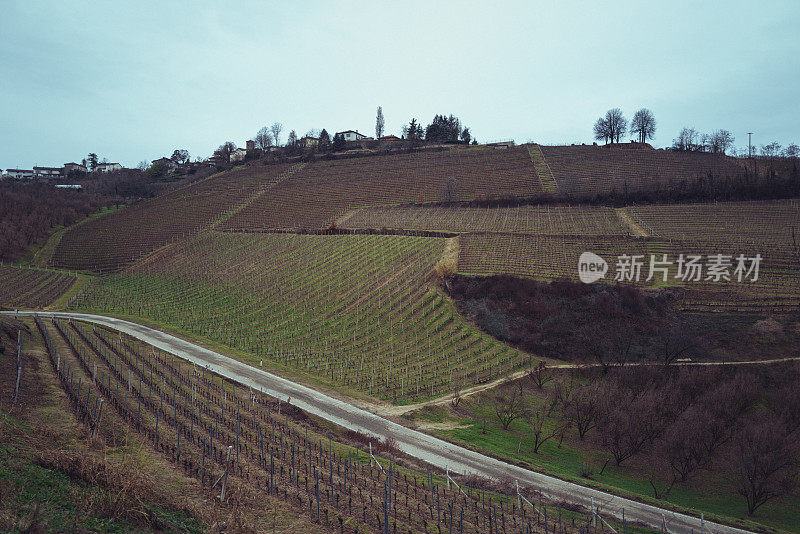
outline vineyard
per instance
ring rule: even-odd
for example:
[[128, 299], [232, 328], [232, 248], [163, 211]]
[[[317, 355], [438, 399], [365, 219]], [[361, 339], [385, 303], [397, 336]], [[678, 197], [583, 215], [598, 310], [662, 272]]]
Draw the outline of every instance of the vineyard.
[[625, 235], [629, 231], [620, 221], [612, 208], [596, 206], [557, 206], [543, 205], [502, 208], [381, 206], [359, 209], [342, 221], [340, 226], [344, 228], [398, 228], [412, 230], [453, 232], [457, 233], [480, 232], [492, 232], [540, 235]]
[[576, 195], [592, 195], [665, 189], [671, 185], [712, 175], [717, 177], [738, 175], [743, 171], [733, 160], [722, 155], [690, 152], [678, 152], [612, 145], [603, 147], [593, 146], [540, 146], [542, 153], [556, 183], [559, 194]]
[[324, 436], [302, 411], [229, 381], [121, 333], [79, 322], [35, 319], [36, 327], [44, 340], [52, 367], [78, 416], [89, 427], [91, 436], [102, 433], [110, 412], [149, 440], [153, 447], [205, 487], [218, 492], [223, 501], [235, 481], [296, 506], [296, 511], [329, 530], [340, 532], [518, 532], [589, 532], [592, 521], [606, 531], [600, 517], [573, 511], [535, 499], [535, 492], [522, 488], [519, 498], [497, 493], [498, 488], [514, 493], [515, 487], [427, 468], [414, 470], [393, 458], [395, 452], [385, 444], [375, 443], [375, 453], [382, 449], [389, 459], [373, 456], [373, 445], [366, 436], [356, 435], [349, 445]]
[[[795, 309], [800, 305], [796, 277], [797, 268], [796, 260], [789, 251], [761, 251], [764, 256], [756, 282], [745, 279], [740, 282], [734, 277], [729, 281], [698, 280], [685, 281], [676, 277], [678, 273], [677, 259], [680, 254], [708, 256], [722, 254], [753, 256], [760, 251], [734, 244], [716, 243], [697, 241], [668, 241], [661, 238], [647, 238], [580, 236], [537, 236], [514, 234], [471, 233], [460, 235], [459, 273], [471, 275], [505, 274], [543, 280], [552, 280], [562, 277], [578, 280], [578, 257], [585, 251], [594, 252], [606, 260], [610, 266], [604, 281], [613, 283], [616, 272], [616, 263], [620, 255], [641, 255], [642, 263], [640, 285], [648, 287], [679, 286], [687, 289], [685, 305], [696, 310], [745, 309], [787, 311]], [[658, 262], [665, 253], [671, 264], [666, 266], [667, 280], [660, 271], [648, 282], [649, 262], [653, 254]], [[735, 260], [730, 272], [736, 266]]]
[[725, 202], [709, 204], [655, 205], [628, 207], [628, 211], [639, 224], [649, 230], [649, 234], [671, 240], [691, 240], [733, 246], [745, 250], [767, 254], [774, 252], [786, 252], [792, 248], [792, 232], [793, 228], [800, 246], [800, 203], [796, 200]]
[[0, 265], [0, 307], [19, 308], [46, 308], [53, 303], [74, 284], [77, 279], [74, 275], [56, 271], [13, 266], [9, 265]]
[[326, 228], [336, 219], [351, 210], [359, 207], [386, 204], [468, 201], [493, 197], [529, 197], [541, 193], [541, 187], [527, 149], [519, 147], [505, 150], [480, 149], [435, 151], [316, 162], [308, 165], [255, 202], [227, 221], [222, 227], [235, 230], [274, 229]]
[[431, 286], [431, 271], [442, 256], [446, 240], [435, 238], [369, 235], [305, 236], [290, 234], [239, 234], [227, 232], [207, 232], [169, 246], [122, 273], [107, 276], [85, 290], [70, 304], [73, 309], [142, 317], [239, 348], [262, 359], [324, 379], [334, 385], [360, 390], [399, 403], [451, 393], [454, 388], [481, 383], [506, 375], [529, 362], [529, 357], [500, 343], [465, 322], [449, 300]]
[[114, 272], [167, 243], [194, 234], [218, 221], [284, 177], [292, 169], [287, 164], [238, 169], [210, 177], [149, 200], [142, 201], [124, 209], [77, 226], [64, 233], [57, 245], [51, 261], [51, 266], [58, 268], [99, 272]]

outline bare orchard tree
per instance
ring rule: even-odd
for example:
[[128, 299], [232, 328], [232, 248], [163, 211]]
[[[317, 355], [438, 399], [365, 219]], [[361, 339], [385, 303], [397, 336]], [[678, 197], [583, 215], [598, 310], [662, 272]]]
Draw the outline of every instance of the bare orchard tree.
[[797, 452], [796, 438], [786, 433], [780, 421], [770, 413], [763, 413], [745, 422], [737, 435], [735, 447], [730, 456], [731, 467], [740, 474], [737, 492], [745, 498], [749, 515], [769, 500], [782, 496], [792, 491], [796, 484], [797, 465], [795, 456]]
[[619, 108], [614, 108], [607, 111], [606, 114], [598, 119], [594, 126], [594, 131], [595, 139], [599, 140], [603, 140], [607, 143], [619, 142], [622, 137], [627, 131], [627, 121]]
[[640, 143], [644, 143], [649, 139], [653, 139], [656, 128], [656, 120], [652, 112], [646, 108], [642, 108], [635, 113], [631, 122], [631, 132], [636, 134]]
[[270, 128], [265, 126], [260, 129], [256, 135], [254, 139], [256, 146], [262, 150], [268, 150], [269, 147], [272, 146], [273, 142], [272, 136], [270, 132]]
[[665, 366], [669, 366], [679, 360], [688, 357], [699, 346], [699, 339], [690, 331], [687, 323], [683, 321], [669, 321], [662, 327], [659, 330], [656, 342], [656, 356]]
[[279, 122], [274, 122], [270, 127], [270, 131], [272, 134], [273, 141], [276, 146], [280, 146], [280, 140], [279, 142], [280, 135], [283, 129], [283, 125]]
[[579, 388], [574, 391], [568, 403], [564, 403], [563, 411], [565, 416], [576, 428], [581, 441], [584, 439], [588, 431], [596, 427], [602, 418], [605, 410], [603, 404], [606, 398], [605, 392], [601, 390], [597, 383], [594, 382]]
[[542, 390], [545, 384], [554, 378], [552, 369], [548, 368], [544, 361], [539, 361], [535, 367], [530, 367], [528, 371], [529, 378], [535, 383], [538, 389]]
[[493, 397], [493, 404], [495, 413], [503, 429], [507, 430], [512, 422], [523, 415], [524, 409], [524, 397], [521, 388], [515, 385], [510, 385], [506, 387], [500, 387]]
[[381, 105], [377, 108], [375, 132], [376, 140], [383, 136], [384, 129], [385, 123], [384, 117]]
[[558, 435], [562, 428], [559, 418], [550, 418], [556, 403], [555, 399], [544, 399], [541, 404], [526, 411], [524, 415], [524, 419], [530, 427], [530, 435], [533, 439], [533, 452], [536, 454], [542, 445], [557, 435]]

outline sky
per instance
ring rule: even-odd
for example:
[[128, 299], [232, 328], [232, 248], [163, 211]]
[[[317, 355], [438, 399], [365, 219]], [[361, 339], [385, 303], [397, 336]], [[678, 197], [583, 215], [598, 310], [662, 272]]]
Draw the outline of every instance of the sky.
[[628, 119], [642, 106], [652, 110], [658, 123], [653, 145], [668, 147], [684, 125], [705, 133], [724, 128], [734, 133], [736, 148], [747, 150], [747, 132], [753, 132], [753, 145], [800, 143], [800, 5], [799, 1], [655, 2], [590, 1], [504, 2], [329, 2], [80, 1], [0, 0], [0, 169], [59, 165], [86, 157], [89, 152], [125, 166], [170, 155], [175, 148], [187, 149], [193, 157], [207, 157], [228, 139], [242, 147], [264, 125], [283, 123], [282, 143], [292, 129], [300, 136], [313, 129], [333, 132], [350, 129], [374, 136], [376, 108], [382, 105], [387, 133], [398, 134], [413, 117], [425, 126], [437, 114], [455, 114], [480, 142], [508, 140], [546, 144], [592, 143], [594, 122], [610, 108], [619, 107]]

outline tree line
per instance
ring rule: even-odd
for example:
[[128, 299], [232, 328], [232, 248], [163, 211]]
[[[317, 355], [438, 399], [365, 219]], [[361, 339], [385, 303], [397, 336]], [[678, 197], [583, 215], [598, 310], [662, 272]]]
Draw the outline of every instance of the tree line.
[[30, 247], [48, 236], [55, 227], [72, 225], [107, 204], [109, 200], [93, 195], [87, 195], [79, 191], [60, 189], [46, 183], [27, 183], [1, 182], [0, 187], [0, 260], [7, 262], [15, 261]]

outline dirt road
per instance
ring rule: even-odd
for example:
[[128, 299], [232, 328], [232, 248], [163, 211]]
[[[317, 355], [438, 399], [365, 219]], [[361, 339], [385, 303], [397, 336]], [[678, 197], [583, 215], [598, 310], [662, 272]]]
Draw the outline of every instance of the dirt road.
[[[628, 521], [643, 523], [659, 530], [664, 522], [668, 533], [706, 532], [724, 534], [739, 534], [747, 531], [707, 522], [701, 524], [701, 519], [616, 496], [512, 465], [408, 428], [346, 402], [267, 372], [163, 332], [124, 320], [89, 314], [50, 312], [19, 312], [19, 316], [31, 316], [37, 314], [41, 317], [69, 318], [103, 325], [123, 332], [226, 377], [279, 399], [287, 401], [301, 409], [339, 425], [374, 436], [378, 439], [394, 438], [398, 449], [440, 468], [462, 473], [473, 473], [490, 478], [517, 479], [521, 485], [539, 490], [546, 496], [552, 499], [580, 505], [588, 509], [593, 505], [599, 509], [601, 515], [621, 517], [623, 510]], [[15, 312], [0, 312], [10, 316]]]

